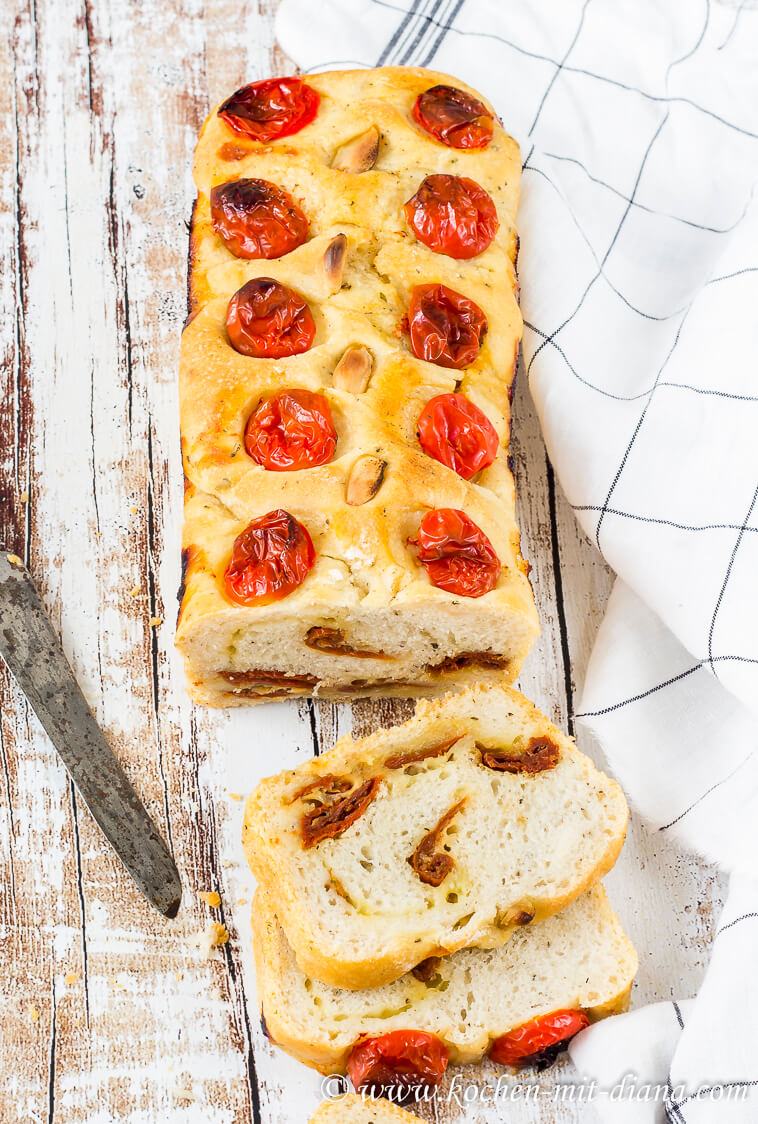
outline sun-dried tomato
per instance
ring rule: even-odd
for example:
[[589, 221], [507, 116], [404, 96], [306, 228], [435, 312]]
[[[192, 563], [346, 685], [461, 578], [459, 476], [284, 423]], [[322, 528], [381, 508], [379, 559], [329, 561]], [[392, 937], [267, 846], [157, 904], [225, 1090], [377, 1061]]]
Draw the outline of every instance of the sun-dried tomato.
[[241, 354], [257, 358], [280, 358], [303, 353], [311, 347], [315, 334], [315, 324], [308, 304], [301, 295], [271, 278], [259, 277], [247, 282], [232, 298], [228, 306], [226, 324], [229, 340], [233, 348]]
[[422, 883], [438, 887], [455, 867], [455, 860], [444, 850], [440, 850], [441, 841], [447, 828], [453, 819], [463, 808], [466, 802], [465, 797], [450, 808], [441, 818], [435, 827], [425, 835], [407, 861]]
[[411, 969], [411, 974], [421, 982], [428, 984], [432, 981], [437, 974], [441, 963], [441, 958], [436, 956], [432, 956], [425, 959]]
[[319, 104], [319, 94], [298, 77], [285, 77], [269, 79], [248, 84], [235, 92], [219, 108], [218, 115], [236, 132], [260, 142], [267, 142], [295, 134], [315, 118]]
[[480, 100], [457, 88], [445, 85], [437, 85], [420, 94], [413, 107], [413, 117], [428, 133], [447, 146], [462, 149], [481, 148], [488, 146], [493, 134], [493, 117]]
[[508, 658], [501, 654], [490, 651], [480, 652], [460, 652], [456, 656], [446, 657], [441, 663], [432, 666], [431, 670], [438, 673], [444, 673], [455, 672], [469, 667], [486, 668], [507, 668], [509, 663]]
[[533, 774], [554, 768], [560, 759], [560, 751], [558, 746], [548, 738], [532, 738], [522, 752], [477, 745], [481, 754], [482, 763], [488, 768], [513, 774], [522, 773]]
[[304, 813], [301, 819], [301, 835], [305, 849], [315, 846], [324, 839], [337, 837], [360, 817], [375, 797], [381, 782], [379, 777], [373, 777], [366, 781], [358, 788], [333, 803], [323, 803]]
[[243, 671], [233, 671], [223, 670], [218, 673], [221, 677], [234, 686], [249, 687], [275, 685], [286, 685], [292, 687], [305, 687], [314, 686], [319, 682], [316, 677], [308, 674], [294, 675], [272, 669], [250, 669]]
[[409, 765], [415, 764], [427, 759], [439, 757], [445, 753], [458, 741], [462, 735], [457, 735], [443, 742], [424, 749], [395, 754], [387, 758], [384, 763], [385, 767], [392, 770], [403, 768]]
[[445, 174], [437, 174], [426, 177], [415, 194], [403, 207], [409, 225], [419, 240], [434, 251], [458, 259], [469, 259], [481, 253], [491, 244], [499, 226], [495, 205], [489, 194], [472, 179]]
[[374, 1096], [390, 1096], [396, 1100], [404, 1100], [426, 1087], [438, 1085], [447, 1067], [450, 1053], [442, 1041], [433, 1034], [416, 1030], [394, 1030], [382, 1035], [364, 1040], [354, 1047], [347, 1062], [347, 1070], [356, 1091], [369, 1093]]
[[474, 598], [484, 595], [495, 587], [501, 568], [501, 563], [490, 541], [478, 525], [462, 511], [450, 508], [432, 509], [424, 515], [419, 528], [417, 543], [419, 559], [424, 566], [432, 584], [451, 593]]
[[233, 601], [243, 605], [262, 605], [285, 597], [301, 584], [314, 564], [315, 552], [311, 538], [305, 527], [288, 512], [278, 509], [252, 520], [235, 540], [230, 561], [224, 576], [226, 592]]
[[482, 410], [461, 393], [439, 394], [429, 400], [419, 416], [417, 430], [419, 442], [426, 453], [465, 479], [469, 479], [495, 460], [500, 445], [497, 431]]
[[245, 429], [244, 442], [248, 456], [269, 471], [291, 471], [311, 468], [328, 463], [334, 455], [337, 438], [328, 401], [324, 395], [303, 388], [278, 392], [258, 405], [249, 418]]
[[306, 241], [309, 221], [287, 191], [266, 180], [243, 178], [226, 182], [211, 188], [210, 203], [213, 228], [222, 239], [229, 250], [238, 257], [248, 259], [275, 259], [287, 254]]
[[540, 1071], [552, 1064], [559, 1053], [565, 1049], [573, 1036], [589, 1025], [589, 1020], [582, 1010], [559, 1010], [547, 1015], [539, 1016], [495, 1040], [489, 1055], [492, 1060], [509, 1066], [535, 1065]]
[[461, 369], [475, 360], [487, 329], [486, 316], [480, 307], [470, 299], [442, 284], [422, 284], [412, 288], [408, 313], [408, 321], [411, 349], [417, 358], [448, 368]]
[[356, 649], [347, 643], [342, 630], [330, 627], [314, 626], [309, 629], [304, 640], [305, 644], [312, 649], [334, 655], [357, 658], [386, 659], [392, 658], [379, 651], [364, 649]]

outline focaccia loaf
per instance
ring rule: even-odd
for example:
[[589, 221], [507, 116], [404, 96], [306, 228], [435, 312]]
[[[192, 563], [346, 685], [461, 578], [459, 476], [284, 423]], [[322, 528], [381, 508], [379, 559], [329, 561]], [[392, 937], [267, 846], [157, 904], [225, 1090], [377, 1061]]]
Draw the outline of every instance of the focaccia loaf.
[[[235, 132], [216, 108], [206, 120], [197, 147], [189, 277], [190, 317], [183, 333], [181, 359], [181, 426], [186, 486], [182, 594], [177, 643], [185, 658], [191, 692], [198, 701], [222, 706], [285, 696], [419, 695], [476, 680], [516, 676], [539, 630], [515, 519], [513, 480], [509, 465], [510, 395], [522, 325], [517, 301], [515, 216], [520, 172], [519, 148], [493, 114], [492, 137], [486, 148], [454, 148], [424, 131], [412, 115], [418, 96], [441, 83], [474, 94], [456, 79], [422, 69], [382, 68], [308, 76], [304, 83], [319, 96], [314, 119], [291, 135], [263, 143]], [[242, 259], [229, 250], [211, 221], [210, 194], [214, 187], [244, 178], [259, 178], [286, 190], [308, 220], [307, 239], [281, 257]], [[305, 528], [313, 543], [314, 561], [300, 585], [270, 603], [240, 604], [230, 596], [225, 579], [236, 539], [255, 520], [284, 510]], [[331, 410], [337, 445], [326, 464], [273, 472], [248, 456], [243, 433], [252, 413], [277, 392], [296, 388], [324, 395]], [[500, 224], [489, 247], [463, 260], [431, 249], [414, 235], [403, 208], [429, 175], [465, 176], [490, 195]], [[284, 358], [253, 358], [232, 348], [225, 324], [230, 299], [251, 279], [267, 277], [286, 286], [306, 301], [316, 328], [310, 349]], [[479, 596], [462, 595], [432, 584], [416, 544], [423, 515], [439, 509], [462, 511], [488, 539], [500, 565], [493, 588]], [[415, 357], [409, 342], [407, 318], [414, 286], [443, 285], [475, 303], [486, 317], [487, 329], [476, 357], [459, 370]], [[497, 439], [494, 460], [468, 479], [424, 451], [416, 434], [419, 415], [431, 398], [457, 393], [482, 410]]]
[[522, 696], [506, 686], [470, 688], [433, 702], [421, 700], [413, 720], [358, 741], [343, 737], [328, 753], [260, 783], [247, 802], [242, 843], [254, 874], [265, 889], [301, 968], [313, 977], [342, 988], [363, 989], [394, 980], [426, 958], [466, 947], [493, 947], [503, 943], [516, 929], [556, 913], [608, 872], [616, 860], [625, 836], [628, 812], [620, 787], [606, 776]]
[[534, 1018], [561, 1009], [581, 1009], [593, 1020], [625, 1010], [637, 965], [636, 953], [609, 905], [604, 890], [598, 885], [558, 914], [537, 925], [518, 931], [507, 944], [492, 950], [463, 950], [440, 960], [425, 980], [411, 973], [378, 989], [345, 992], [303, 974], [265, 895], [257, 893], [252, 916], [258, 993], [266, 1031], [275, 1043], [305, 1063], [325, 1073], [344, 1072], [353, 1046], [361, 1039], [405, 1028], [432, 1033], [445, 1042], [452, 1063], [479, 1062], [494, 1040]]

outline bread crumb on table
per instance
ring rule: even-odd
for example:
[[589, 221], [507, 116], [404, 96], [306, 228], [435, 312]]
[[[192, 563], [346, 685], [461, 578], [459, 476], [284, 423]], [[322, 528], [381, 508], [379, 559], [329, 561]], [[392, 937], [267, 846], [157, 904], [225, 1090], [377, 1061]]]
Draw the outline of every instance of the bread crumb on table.
[[228, 798], [234, 801], [241, 802], [244, 798], [242, 794], [235, 792], [228, 792]]
[[219, 922], [211, 922], [202, 932], [196, 935], [193, 941], [194, 946], [202, 952], [206, 959], [210, 959], [211, 955], [213, 949], [225, 945], [229, 940], [229, 934], [226, 926]]
[[185, 1072], [175, 1078], [172, 1092], [175, 1099], [179, 1102], [187, 1104], [195, 1102], [197, 1099], [192, 1089], [192, 1080]]
[[163, 622], [163, 618], [158, 616], [150, 617], [149, 626], [152, 628], [160, 626]]
[[198, 895], [200, 899], [212, 908], [219, 908], [221, 901], [219, 893], [215, 891], [200, 891]]
[[28, 1019], [32, 1022], [38, 1022], [40, 1018], [40, 1014], [38, 1010], [34, 1005], [30, 1003], [27, 1008], [27, 1015]]
[[71, 985], [77, 982], [79, 978], [79, 973], [75, 972], [68, 972], [65, 977], [65, 982], [67, 985]]

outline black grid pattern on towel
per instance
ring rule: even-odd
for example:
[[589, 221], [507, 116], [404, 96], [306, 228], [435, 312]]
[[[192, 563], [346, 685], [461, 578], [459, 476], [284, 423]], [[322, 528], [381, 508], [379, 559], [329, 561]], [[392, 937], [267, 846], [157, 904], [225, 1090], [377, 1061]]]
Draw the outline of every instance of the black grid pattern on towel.
[[[636, 213], [662, 218], [703, 233], [703, 237], [727, 237], [740, 222], [749, 204], [747, 200], [741, 216], [726, 225], [709, 225], [665, 209], [656, 209], [637, 197], [649, 161], [656, 157], [656, 147], [676, 107], [685, 107], [727, 132], [758, 141], [758, 133], [707, 105], [684, 96], [643, 89], [611, 74], [594, 71], [575, 60], [588, 14], [596, 0], [583, 0], [577, 5], [575, 26], [568, 31], [562, 57], [528, 48], [494, 31], [465, 24], [465, 0], [368, 0], [371, 5], [398, 15], [389, 40], [359, 65], [432, 65], [447, 40], [475, 46], [478, 41], [502, 45], [504, 62], [515, 55], [548, 70], [528, 134], [530, 142], [523, 178], [537, 177], [559, 191], [549, 169], [570, 162], [589, 182], [624, 205], [603, 251], [598, 252], [575, 214], [570, 215], [585, 245], [590, 249], [596, 264], [571, 312], [554, 329], [527, 322], [524, 329], [539, 339], [529, 361], [528, 372], [547, 347], [557, 354], [571, 376], [601, 398], [622, 403], [640, 402], [639, 413], [625, 446], [620, 447], [616, 468], [596, 502], [571, 503], [576, 513], [595, 514], [594, 537], [599, 548], [603, 548], [603, 530], [610, 520], [684, 531], [693, 536], [720, 536], [716, 552], [723, 560], [723, 575], [711, 615], [709, 631], [687, 676], [704, 667], [718, 677], [720, 664], [758, 665], [758, 656], [746, 652], [718, 651], [718, 622], [736, 562], [747, 542], [754, 543], [757, 530], [758, 482], [745, 518], [698, 522], [678, 517], [676, 512], [651, 513], [617, 502], [616, 498], [651, 411], [662, 395], [682, 395], [735, 403], [739, 408], [754, 409], [758, 404], [758, 395], [740, 393], [722, 382], [707, 386], [666, 378], [667, 367], [678, 346], [692, 304], [653, 311], [640, 307], [609, 278], [608, 266], [629, 217]], [[639, 104], [657, 110], [647, 137], [641, 144], [638, 163], [626, 190], [599, 177], [572, 153], [542, 152], [540, 141], [540, 121], [552, 98], [561, 96], [561, 76], [575, 77], [587, 83], [593, 92], [588, 98], [602, 96], [603, 87], [621, 91], [630, 104], [630, 117]], [[650, 386], [627, 396], [584, 375], [562, 341], [566, 332], [597, 285], [603, 285], [642, 322], [671, 322], [671, 346]], [[709, 3], [692, 7], [688, 44], [667, 66], [665, 83], [676, 68], [692, 60], [703, 48], [713, 13]], [[639, 702], [678, 681], [679, 674], [625, 699], [613, 700], [595, 716]], [[743, 278], [757, 271], [758, 266], [749, 265], [709, 280], [708, 285], [741, 284]], [[738, 32], [739, 10], [718, 48], [722, 51]], [[321, 62], [314, 70], [336, 64]], [[342, 65], [356, 60], [335, 60]]]
[[[620, 447], [617, 466], [598, 502], [572, 503], [574, 512], [596, 514], [595, 539], [599, 548], [603, 546], [602, 529], [612, 519], [699, 536], [718, 536], [718, 553], [723, 559], [723, 577], [712, 610], [709, 633], [691, 665], [648, 687], [578, 717], [598, 717], [636, 705], [692, 676], [718, 674], [718, 664], [758, 665], [758, 658], [748, 653], [717, 651], [715, 643], [716, 625], [736, 562], [746, 543], [754, 544], [758, 523], [753, 521], [758, 503], [758, 480], [743, 517], [696, 521], [673, 512], [645, 512], [614, 501], [648, 417], [663, 393], [732, 404], [739, 410], [754, 410], [758, 395], [746, 394], [721, 383], [703, 386], [666, 377], [666, 369], [679, 344], [693, 302], [665, 308], [644, 308], [612, 280], [608, 267], [630, 216], [640, 215], [665, 220], [709, 238], [727, 237], [745, 217], [750, 199], [734, 222], [716, 225], [697, 221], [668, 207], [655, 208], [638, 196], [650, 160], [656, 159], [656, 148], [674, 112], [684, 107], [727, 132], [757, 142], [758, 133], [691, 98], [668, 94], [668, 76], [679, 66], [696, 57], [707, 38], [712, 12], [710, 0], [692, 7], [692, 38], [685, 51], [667, 65], [665, 94], [642, 89], [611, 74], [597, 73], [574, 61], [592, 0], [580, 0], [575, 28], [567, 35], [564, 53], [558, 58], [533, 50], [495, 32], [461, 25], [464, 0], [368, 0], [369, 4], [397, 13], [397, 21], [389, 38], [373, 57], [360, 60], [357, 65], [435, 65], [435, 58], [447, 40], [496, 43], [503, 47], [504, 66], [511, 54], [549, 69], [528, 134], [530, 144], [523, 168], [524, 181], [535, 176], [560, 194], [552, 170], [569, 163], [590, 183], [623, 205], [603, 252], [598, 252], [574, 212], [569, 214], [595, 265], [574, 307], [557, 327], [528, 323], [524, 327], [539, 340], [528, 363], [530, 369], [548, 347], [558, 355], [568, 372], [600, 399], [621, 403], [639, 402], [639, 412], [625, 447]], [[624, 92], [632, 115], [637, 105], [658, 111], [640, 148], [638, 165], [627, 186], [610, 183], [570, 152], [545, 151], [540, 139], [540, 122], [552, 98], [560, 95], [561, 78], [568, 76], [585, 81], [595, 97], [602, 97], [604, 89]], [[627, 396], [584, 375], [565, 342], [566, 332], [597, 285], [605, 288], [644, 325], [670, 325], [672, 344], [650, 386]], [[756, 751], [752, 751], [659, 829], [664, 833], [732, 781], [740, 784], [740, 772]], [[696, 1098], [689, 1095], [677, 1101], [669, 1074], [664, 1110], [670, 1124], [687, 1124], [686, 1110]], [[758, 266], [749, 264], [708, 280], [709, 286], [741, 284]], [[744, 4], [740, 4], [717, 50], [722, 51], [737, 34]], [[758, 918], [758, 913], [748, 912], [723, 925], [716, 937]], [[357, 60], [321, 61], [313, 71], [337, 65], [355, 65]], [[725, 1088], [758, 1086], [758, 1080], [724, 1082]], [[681, 1030], [685, 1022], [677, 1002], [671, 1008]]]
[[[394, 64], [430, 65], [448, 36], [464, 40], [494, 40], [503, 45], [504, 56], [511, 52], [550, 66], [550, 74], [537, 103], [528, 138], [532, 143], [524, 167], [524, 178], [535, 176], [552, 183], [549, 164], [572, 161], [594, 185], [623, 202], [623, 209], [603, 253], [599, 255], [575, 215], [571, 216], [585, 244], [591, 249], [596, 265], [571, 313], [552, 330], [528, 322], [524, 327], [540, 338], [528, 364], [530, 370], [545, 348], [555, 349], [571, 374], [599, 396], [622, 402], [640, 401], [640, 412], [625, 447], [619, 449], [618, 465], [598, 503], [574, 503], [574, 511], [595, 514], [594, 541], [603, 548], [603, 527], [609, 519], [657, 525], [696, 535], [734, 531], [732, 540], [719, 545], [719, 555], [723, 557], [723, 579], [696, 668], [704, 664], [717, 676], [719, 663], [758, 663], [752, 654], [719, 651], [716, 643], [718, 619], [737, 557], [746, 541], [753, 540], [758, 525], [752, 521], [758, 498], [758, 487], [743, 520], [699, 524], [667, 515], [647, 513], [614, 502], [651, 409], [660, 394], [684, 394], [731, 401], [752, 409], [758, 402], [758, 395], [739, 393], [720, 382], [708, 387], [666, 378], [666, 369], [678, 346], [691, 306], [665, 309], [658, 313], [640, 308], [608, 278], [607, 267], [628, 218], [635, 211], [663, 217], [703, 232], [704, 237], [728, 236], [740, 221], [717, 227], [653, 208], [636, 198], [648, 164], [676, 106], [683, 104], [726, 129], [754, 139], [758, 133], [689, 98], [646, 91], [606, 74], [594, 72], [573, 62], [592, 0], [582, 0], [573, 32], [568, 34], [565, 51], [560, 59], [528, 49], [491, 31], [459, 25], [458, 18], [464, 5], [456, 0], [417, 0], [405, 4], [390, 0], [371, 0], [372, 4], [398, 12], [396, 30], [375, 59], [375, 65]], [[558, 95], [561, 74], [580, 76], [601, 89], [606, 84], [622, 90], [632, 101], [658, 105], [660, 110], [641, 152], [636, 171], [626, 192], [596, 176], [571, 154], [541, 153], [540, 166], [531, 157], [540, 149], [539, 122], [549, 100]], [[620, 301], [643, 321], [672, 321], [672, 343], [661, 367], [649, 387], [632, 395], [622, 395], [581, 375], [560, 340], [581, 311], [591, 291], [602, 282]], [[704, 45], [712, 15], [709, 3], [692, 8], [691, 40], [666, 69], [666, 82], [675, 68], [693, 59]], [[722, 277], [713, 277], [708, 284], [735, 283], [758, 267], [749, 266]], [[669, 682], [663, 682], [638, 695], [639, 700], [666, 687]], [[736, 33], [737, 17], [719, 49]], [[632, 699], [609, 706], [629, 705]]]

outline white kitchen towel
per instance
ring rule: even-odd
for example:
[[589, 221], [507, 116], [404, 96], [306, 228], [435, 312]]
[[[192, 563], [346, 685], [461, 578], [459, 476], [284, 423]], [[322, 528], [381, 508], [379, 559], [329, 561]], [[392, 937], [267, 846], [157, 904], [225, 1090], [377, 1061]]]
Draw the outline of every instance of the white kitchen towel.
[[493, 101], [522, 148], [524, 171], [520, 215], [524, 360], [551, 460], [581, 525], [619, 576], [594, 651], [577, 717], [598, 738], [611, 766], [654, 831], [670, 832], [734, 874], [705, 984], [691, 1009], [664, 1004], [586, 1030], [571, 1050], [581, 1068], [609, 1087], [633, 1071], [641, 1082], [663, 1076], [664, 1097], [594, 1101], [608, 1121], [689, 1123], [758, 1120], [757, 998], [758, 884], [749, 876], [757, 853], [758, 787], [758, 204], [752, 197], [758, 174], [758, 0], [350, 0], [283, 0], [276, 23], [280, 44], [304, 71], [393, 64], [427, 65], [462, 77]]

